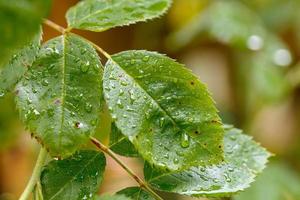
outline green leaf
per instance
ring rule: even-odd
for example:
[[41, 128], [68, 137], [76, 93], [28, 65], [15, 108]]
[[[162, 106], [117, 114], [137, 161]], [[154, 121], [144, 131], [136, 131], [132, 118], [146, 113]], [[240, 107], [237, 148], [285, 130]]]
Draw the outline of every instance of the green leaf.
[[300, 190], [299, 192], [300, 184], [300, 178], [298, 173], [294, 171], [283, 163], [273, 162], [275, 163], [270, 163], [268, 167], [258, 178], [252, 185], [249, 189], [233, 198], [235, 200], [264, 200], [268, 199], [275, 200], [295, 200], [300, 199]]
[[39, 27], [42, 21], [42, 18], [47, 15], [51, 4], [51, 0], [22, 0], [14, 1], [0, 0], [0, 30], [1, 34], [0, 41], [0, 53], [1, 57], [0, 64], [6, 62], [8, 58], [12, 55], [17, 48], [20, 48], [30, 41], [39, 30]]
[[133, 24], [137, 22], [149, 20], [159, 16], [166, 12], [166, 11], [170, 5], [170, 0], [134, 0], [136, 1], [128, 0], [85, 0], [80, 2], [76, 5], [68, 10], [66, 17], [70, 28], [74, 28], [99, 32], [104, 31], [111, 28], [119, 26], [123, 26]]
[[132, 199], [127, 197], [123, 195], [104, 195], [100, 196], [94, 199], [97, 200], [132, 200]]
[[158, 167], [173, 170], [181, 170], [192, 166], [205, 165], [211, 163], [217, 163], [223, 160], [223, 130], [222, 125], [213, 101], [205, 86], [189, 71], [184, 66], [165, 56], [157, 53], [144, 51], [127, 51], [114, 55], [107, 63], [104, 72], [104, 92], [112, 117], [120, 131], [132, 142], [139, 153], [146, 161]]
[[81, 145], [86, 143], [97, 127], [99, 114], [101, 110], [102, 102], [102, 72], [100, 60], [96, 52], [90, 44], [79, 37], [71, 34], [52, 39], [43, 45], [35, 61], [22, 80], [17, 86], [17, 106], [20, 111], [21, 118], [29, 128], [34, 135], [50, 152], [54, 156], [65, 156], [69, 155], [78, 149]]
[[4, 96], [6, 92], [10, 92], [15, 86], [15, 85], [25, 73], [26, 72], [28, 67], [30, 67], [35, 59], [40, 47], [41, 33], [38, 33], [32, 41], [21, 49], [18, 53], [14, 55], [11, 59], [5, 66], [2, 70], [0, 68], [0, 97]]
[[146, 181], [148, 182], [156, 189], [164, 191], [177, 193], [190, 196], [206, 196], [213, 197], [228, 196], [249, 187], [250, 183], [254, 181], [255, 176], [262, 171], [265, 167], [267, 160], [270, 155], [266, 150], [253, 141], [251, 137], [242, 134], [240, 130], [228, 127], [226, 130], [224, 142], [225, 150], [225, 162], [220, 164], [202, 167], [193, 167], [188, 170], [181, 172], [163, 172], [153, 168], [148, 164], [145, 165], [144, 173]]
[[54, 160], [50, 162], [47, 166], [45, 166], [41, 174], [41, 178], [42, 191], [44, 200], [54, 200], [77, 199], [91, 199], [97, 191], [99, 186], [102, 181], [105, 168], [106, 162], [104, 154], [96, 151], [86, 150], [75, 153], [74, 155], [63, 160]]
[[135, 200], [155, 200], [151, 195], [141, 188], [137, 187], [128, 187], [130, 188], [126, 188], [118, 192], [117, 193], [117, 194], [121, 194], [127, 196], [125, 197], [130, 197], [130, 199]]
[[138, 153], [133, 145], [128, 139], [128, 138], [124, 136], [116, 126], [115, 123], [112, 123], [111, 128], [110, 140], [110, 144], [109, 145], [111, 150], [120, 155], [130, 157], [138, 157]]

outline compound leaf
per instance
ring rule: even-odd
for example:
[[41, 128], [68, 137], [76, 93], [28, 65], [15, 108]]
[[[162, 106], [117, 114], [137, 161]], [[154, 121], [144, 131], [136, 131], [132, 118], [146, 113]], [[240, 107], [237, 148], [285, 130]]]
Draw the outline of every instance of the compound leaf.
[[117, 194], [124, 195], [127, 197], [130, 197], [130, 199], [135, 200], [155, 200], [150, 194], [141, 188], [137, 187], [128, 187], [130, 188], [126, 188], [118, 192], [117, 193]]
[[51, 4], [51, 0], [22, 0], [14, 1], [0, 0], [0, 30], [1, 34], [0, 41], [0, 47], [1, 63], [6, 62], [9, 57], [13, 54], [16, 49], [20, 48], [30, 41], [38, 31], [43, 17], [47, 16]]
[[8, 92], [12, 90], [17, 82], [18, 82], [25, 73], [26, 72], [28, 67], [30, 67], [35, 59], [40, 47], [41, 33], [39, 33], [34, 37], [33, 41], [32, 41], [21, 49], [18, 53], [13, 56], [0, 72], [0, 97], [4, 96], [6, 92]]
[[80, 145], [85, 143], [93, 133], [98, 123], [98, 117], [101, 110], [102, 100], [102, 72], [100, 60], [96, 52], [91, 45], [79, 37], [72, 34], [68, 34], [53, 39], [44, 44], [31, 68], [27, 72], [22, 80], [17, 86], [17, 104], [22, 119], [34, 135], [50, 152], [54, 156], [65, 156], [69, 155], [78, 149]]
[[115, 123], [112, 123], [111, 128], [110, 140], [110, 144], [109, 145], [111, 150], [120, 155], [130, 157], [138, 157], [138, 153], [133, 145], [128, 139], [126, 136], [124, 136], [116, 126]]
[[97, 191], [99, 186], [102, 181], [105, 168], [106, 162], [104, 154], [96, 151], [86, 150], [75, 153], [74, 155], [63, 160], [54, 160], [50, 162], [47, 166], [45, 166], [41, 174], [41, 178], [42, 191], [44, 200], [55, 200], [78, 199], [91, 199]]
[[136, 1], [128, 0], [85, 0], [80, 2], [76, 5], [68, 10], [66, 17], [68, 22], [69, 27], [78, 29], [94, 31], [98, 32], [107, 30], [114, 27], [127, 25], [137, 23], [135, 22], [145, 21], [159, 16], [166, 12], [166, 11], [170, 5], [170, 0], [134, 0]]
[[173, 170], [180, 170], [194, 166], [216, 163], [223, 161], [223, 128], [213, 101], [205, 86], [189, 71], [182, 65], [167, 57], [154, 52], [140, 51], [127, 51], [114, 55], [107, 63], [104, 72], [104, 91], [106, 100], [110, 111], [118, 129], [132, 142], [139, 153], [146, 161], [158, 167]]
[[190, 196], [207, 196], [212, 197], [229, 196], [250, 186], [250, 183], [254, 181], [255, 176], [264, 169], [270, 154], [264, 149], [254, 142], [251, 137], [242, 134], [240, 130], [227, 127], [225, 134], [225, 139], [224, 143], [225, 149], [225, 162], [220, 164], [202, 167], [193, 167], [188, 170], [181, 172], [163, 172], [157, 169], [153, 168], [148, 164], [145, 165], [144, 172], [146, 181], [150, 183], [156, 189], [164, 191], [177, 193]]

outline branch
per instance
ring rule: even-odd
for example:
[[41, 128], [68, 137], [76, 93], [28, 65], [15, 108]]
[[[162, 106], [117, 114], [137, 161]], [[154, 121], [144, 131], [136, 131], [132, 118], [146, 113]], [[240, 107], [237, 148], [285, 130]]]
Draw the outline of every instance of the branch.
[[31, 177], [25, 189], [19, 199], [20, 200], [27, 200], [29, 197], [34, 188], [40, 177], [40, 174], [43, 166], [47, 157], [47, 150], [42, 147], [38, 156], [38, 158], [35, 166]]
[[115, 153], [110, 150], [109, 148], [104, 145], [99, 141], [95, 138], [91, 137], [91, 142], [99, 149], [103, 152], [110, 156], [113, 159], [132, 177], [140, 186], [140, 187], [145, 189], [146, 190], [158, 200], [163, 200], [158, 194], [149, 187], [147, 183], [146, 183], [140, 178], [122, 161], [117, 157]]

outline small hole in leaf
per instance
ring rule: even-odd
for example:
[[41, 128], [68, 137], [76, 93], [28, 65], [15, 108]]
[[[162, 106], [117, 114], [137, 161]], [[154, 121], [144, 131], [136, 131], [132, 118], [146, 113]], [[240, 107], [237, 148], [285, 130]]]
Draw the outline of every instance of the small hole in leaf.
[[195, 85], [195, 82], [193, 81], [190, 82], [191, 85]]

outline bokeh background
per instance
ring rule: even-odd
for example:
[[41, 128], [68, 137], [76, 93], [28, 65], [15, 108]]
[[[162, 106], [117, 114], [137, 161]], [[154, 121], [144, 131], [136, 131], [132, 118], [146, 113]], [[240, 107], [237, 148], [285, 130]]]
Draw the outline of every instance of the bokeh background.
[[[207, 85], [215, 100], [224, 123], [233, 124], [252, 136], [271, 152], [275, 154], [264, 173], [260, 175], [251, 188], [229, 199], [238, 200], [300, 200], [300, 49], [300, 0], [175, 0], [168, 13], [159, 19], [126, 27], [118, 28], [101, 33], [75, 31], [99, 45], [111, 54], [130, 49], [144, 49], [156, 51], [166, 54], [189, 67]], [[31, 139], [24, 127], [18, 119], [12, 94], [0, 99], [0, 200], [13, 200], [18, 198], [31, 174], [39, 147], [36, 141]], [[136, 184], [116, 163], [108, 158], [108, 163], [104, 182], [98, 193], [113, 193], [125, 187]], [[49, 19], [61, 25], [66, 26], [64, 15], [67, 9], [78, 1], [72, 0], [54, 0], [52, 10]], [[142, 177], [142, 160], [122, 158], [135, 171]], [[97, 137], [107, 144], [110, 126], [101, 124], [97, 132]], [[44, 26], [44, 42], [59, 34], [53, 30]], [[175, 200], [192, 199], [169, 194], [162, 194], [166, 199]], [[111, 120], [107, 112], [101, 116], [105, 124]]]

